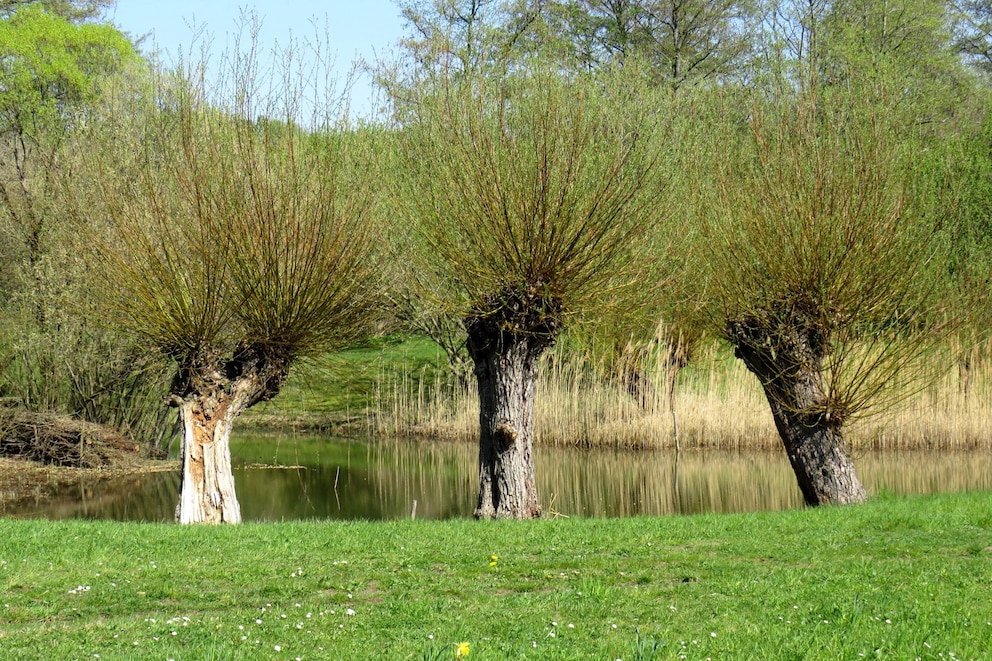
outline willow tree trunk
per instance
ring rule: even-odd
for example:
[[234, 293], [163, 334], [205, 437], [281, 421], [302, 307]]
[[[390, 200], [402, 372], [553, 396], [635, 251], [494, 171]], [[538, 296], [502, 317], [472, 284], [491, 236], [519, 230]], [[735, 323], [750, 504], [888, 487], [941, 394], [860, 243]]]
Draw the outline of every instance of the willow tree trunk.
[[775, 424], [782, 440], [806, 503], [811, 506], [830, 504], [850, 504], [866, 502], [866, 492], [857, 475], [853, 462], [846, 450], [842, 432], [842, 422], [824, 413], [815, 413], [804, 410], [804, 393], [799, 390], [791, 402], [777, 394], [769, 394], [765, 387], [766, 395], [771, 407]]
[[818, 334], [816, 328], [799, 324], [785, 333], [780, 329], [773, 336], [760, 328], [742, 323], [730, 326], [730, 338], [735, 346], [736, 354], [759, 379], [769, 402], [775, 423], [807, 505], [844, 504], [863, 503], [866, 499], [866, 493], [845, 446], [842, 432], [844, 413], [832, 407], [823, 387], [822, 372], [826, 344]]
[[219, 361], [209, 351], [182, 364], [172, 388], [171, 402], [179, 408], [182, 431], [182, 472], [179, 503], [176, 509], [176, 518], [179, 523], [237, 523], [241, 521], [240, 507], [235, 492], [229, 442], [232, 425], [242, 412], [256, 403], [270, 399], [278, 393], [287, 373], [292, 356], [283, 348], [264, 345], [242, 344], [237, 347], [229, 360]]
[[229, 398], [214, 396], [209, 398], [199, 397], [184, 402], [179, 406], [182, 431], [182, 443], [181, 447], [182, 467], [180, 497], [176, 510], [176, 519], [180, 524], [197, 523], [239, 523], [241, 519], [240, 507], [236, 495], [231, 460], [229, 438], [233, 421], [240, 412], [233, 406]]
[[481, 324], [469, 326], [468, 348], [475, 365], [480, 405], [480, 435], [479, 458], [480, 490], [475, 518], [501, 518], [528, 519], [540, 517], [541, 513], [536, 484], [533, 454], [533, 425], [537, 367], [540, 356], [550, 344], [550, 339], [531, 335], [492, 332], [492, 328], [479, 328]]

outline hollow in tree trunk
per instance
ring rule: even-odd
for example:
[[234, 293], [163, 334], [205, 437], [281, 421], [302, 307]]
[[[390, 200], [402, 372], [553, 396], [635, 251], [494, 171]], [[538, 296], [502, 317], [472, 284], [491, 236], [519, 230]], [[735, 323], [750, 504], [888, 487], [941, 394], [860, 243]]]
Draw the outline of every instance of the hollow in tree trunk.
[[769, 402], [775, 423], [807, 505], [863, 503], [866, 499], [866, 493], [845, 446], [842, 432], [844, 412], [831, 404], [823, 388], [822, 368], [827, 346], [822, 330], [813, 323], [798, 322], [783, 329], [779, 327], [774, 333], [751, 319], [728, 324], [728, 336], [735, 347], [735, 353], [759, 379]]
[[480, 404], [480, 436], [479, 459], [480, 489], [475, 518], [502, 518], [525, 519], [538, 518], [541, 513], [536, 484], [533, 455], [533, 433], [534, 401], [539, 357], [552, 341], [550, 337], [536, 334], [512, 333], [499, 330], [491, 320], [476, 318], [465, 322], [469, 333], [468, 347], [475, 366]]

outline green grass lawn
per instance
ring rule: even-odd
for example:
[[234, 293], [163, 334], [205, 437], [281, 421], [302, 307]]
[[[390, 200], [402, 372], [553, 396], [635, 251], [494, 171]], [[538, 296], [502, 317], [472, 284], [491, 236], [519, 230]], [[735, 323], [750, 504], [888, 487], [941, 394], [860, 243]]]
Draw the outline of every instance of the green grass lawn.
[[601, 520], [563, 519], [528, 522], [394, 522], [253, 524], [227, 527], [181, 527], [174, 525], [0, 520], [0, 659], [454, 659], [457, 643], [470, 643], [469, 659], [981, 659], [992, 654], [992, 493], [903, 499], [880, 498], [865, 506], [779, 513]]

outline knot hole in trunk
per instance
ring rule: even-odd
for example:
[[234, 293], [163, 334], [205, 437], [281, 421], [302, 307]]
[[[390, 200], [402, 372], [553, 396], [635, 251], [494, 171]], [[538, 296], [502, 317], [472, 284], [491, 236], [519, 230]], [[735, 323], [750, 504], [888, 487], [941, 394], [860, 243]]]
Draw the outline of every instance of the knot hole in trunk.
[[506, 423], [502, 423], [497, 425], [493, 431], [493, 439], [498, 450], [501, 452], [513, 446], [517, 438], [517, 431]]

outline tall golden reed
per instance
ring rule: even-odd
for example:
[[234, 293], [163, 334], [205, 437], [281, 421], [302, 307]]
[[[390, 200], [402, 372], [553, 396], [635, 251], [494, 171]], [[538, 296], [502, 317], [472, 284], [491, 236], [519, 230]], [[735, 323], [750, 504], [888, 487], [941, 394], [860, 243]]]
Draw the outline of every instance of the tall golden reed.
[[[781, 444], [759, 383], [724, 345], [714, 343], [701, 350], [690, 365], [676, 374], [662, 361], [655, 361], [648, 370], [649, 386], [643, 393], [644, 407], [603, 364], [559, 349], [548, 356], [541, 372], [536, 403], [536, 443], [555, 447], [664, 448], [676, 447], [675, 424], [677, 420], [678, 447], [730, 450], [779, 448]], [[934, 356], [929, 386], [906, 396], [882, 412], [852, 423], [847, 441], [852, 450], [961, 449], [992, 448], [992, 344], [975, 347], [950, 370], [941, 366], [947, 355]], [[473, 381], [463, 384], [441, 375], [404, 374], [399, 378], [380, 378], [369, 423], [377, 433], [447, 439], [473, 439], [477, 431], [478, 404]], [[667, 386], [671, 378], [678, 378], [671, 402]], [[964, 352], [951, 350], [950, 354], [964, 356]]]

